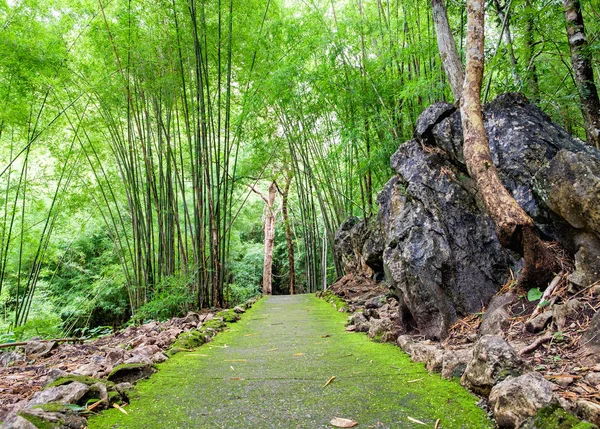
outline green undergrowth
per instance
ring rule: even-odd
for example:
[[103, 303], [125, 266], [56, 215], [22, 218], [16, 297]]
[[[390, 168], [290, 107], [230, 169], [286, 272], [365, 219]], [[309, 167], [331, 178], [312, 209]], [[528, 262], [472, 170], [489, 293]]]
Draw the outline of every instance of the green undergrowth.
[[[329, 421], [334, 417], [353, 418], [363, 427], [413, 428], [425, 427], [410, 421], [409, 417], [425, 422], [431, 428], [439, 418], [444, 429], [485, 429], [494, 427], [482, 410], [476, 406], [477, 398], [456, 383], [427, 372], [422, 364], [415, 364], [398, 348], [390, 344], [375, 343], [363, 335], [344, 332], [346, 315], [334, 310], [328, 303], [309, 295], [299, 295], [291, 297], [270, 297], [260, 301], [244, 315], [241, 321], [191, 353], [181, 353], [159, 366], [161, 370], [148, 380], [140, 381], [135, 388], [138, 398], [127, 407], [127, 416], [116, 410], [108, 410], [89, 420], [89, 428], [141, 428], [148, 429], [168, 427], [187, 428], [330, 428]], [[324, 385], [334, 375], [333, 381]]]

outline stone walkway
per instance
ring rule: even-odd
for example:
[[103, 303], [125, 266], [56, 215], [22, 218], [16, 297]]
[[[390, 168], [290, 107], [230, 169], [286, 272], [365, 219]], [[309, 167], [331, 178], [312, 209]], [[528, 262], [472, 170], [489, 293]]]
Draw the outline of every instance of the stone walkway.
[[217, 335], [214, 341], [192, 352], [178, 354], [160, 366], [160, 371], [148, 380], [138, 383], [135, 397], [126, 408], [127, 416], [115, 409], [90, 419], [88, 428], [170, 428], [287, 428], [331, 428], [330, 421], [334, 416], [358, 421], [358, 428], [433, 428], [439, 418], [439, 428], [493, 428], [483, 411], [476, 406], [477, 399], [455, 383], [426, 372], [421, 364], [411, 363], [407, 356], [394, 345], [374, 343], [363, 334], [345, 333], [344, 326], [347, 315], [338, 312], [329, 304], [310, 295], [272, 296], [261, 300], [227, 331]]

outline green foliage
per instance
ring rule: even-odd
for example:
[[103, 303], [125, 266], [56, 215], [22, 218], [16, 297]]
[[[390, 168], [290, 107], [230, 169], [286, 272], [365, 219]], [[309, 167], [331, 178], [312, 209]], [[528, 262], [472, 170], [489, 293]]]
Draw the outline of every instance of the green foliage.
[[191, 308], [196, 298], [191, 292], [188, 280], [180, 276], [171, 276], [163, 279], [161, 283], [157, 285], [148, 302], [138, 309], [132, 319], [133, 323], [143, 323], [150, 320], [164, 321], [170, 318], [185, 315]]
[[542, 298], [543, 294], [544, 293], [540, 291], [539, 288], [533, 288], [529, 290], [527, 296], [528, 301], [531, 302], [536, 301]]

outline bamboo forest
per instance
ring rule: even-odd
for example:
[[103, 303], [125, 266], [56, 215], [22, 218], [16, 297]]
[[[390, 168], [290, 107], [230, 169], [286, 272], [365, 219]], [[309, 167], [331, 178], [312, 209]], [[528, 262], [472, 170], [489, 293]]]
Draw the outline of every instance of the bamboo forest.
[[[256, 428], [287, 427], [474, 428], [557, 428], [541, 418], [538, 410], [580, 429], [600, 424], [600, 342], [591, 333], [600, 327], [600, 168], [600, 0], [0, 0], [0, 369], [0, 422], [6, 427], [199, 427]], [[249, 395], [251, 377], [282, 378], [286, 360], [267, 362], [252, 374], [239, 375], [254, 354], [230, 355], [238, 345], [249, 350], [261, 335], [260, 354], [285, 352], [295, 362], [306, 359], [298, 374], [314, 373], [326, 399], [304, 399], [299, 409], [249, 405], [243, 417], [218, 405], [218, 398]], [[229, 394], [208, 379], [204, 411], [182, 397], [176, 410], [166, 401], [155, 419], [152, 384], [139, 383], [139, 403], [109, 383], [97, 393], [90, 381], [59, 383], [37, 367], [117, 382], [133, 382], [119, 374], [119, 364], [144, 366], [136, 380], [155, 372], [166, 398], [179, 393], [164, 378], [199, 375], [180, 356], [200, 346], [208, 367], [220, 378], [239, 381], [241, 392]], [[362, 413], [346, 406], [362, 402], [315, 340], [348, 357], [359, 372], [364, 352], [366, 390], [386, 392]], [[501, 362], [488, 385], [470, 373], [479, 351], [495, 338], [515, 350], [511, 364]], [[506, 412], [506, 397], [540, 395], [506, 390], [511, 377], [531, 377], [517, 386], [543, 385], [552, 399]], [[443, 376], [431, 382], [424, 368], [382, 390], [370, 381], [410, 362], [410, 357]], [[75, 399], [38, 400], [38, 394], [79, 383], [87, 389]], [[380, 405], [390, 397], [418, 396], [400, 412]], [[429, 341], [463, 364], [461, 372], [429, 349]], [[69, 409], [28, 412], [47, 402], [67, 404]], [[279, 334], [297, 340], [313, 334], [313, 342], [292, 347]], [[491, 420], [470, 395], [483, 396]], [[472, 343], [476, 350], [460, 361], [460, 349]], [[256, 394], [296, 398], [291, 390]], [[400, 389], [419, 389], [423, 376], [430, 385], [418, 394]], [[156, 348], [143, 359], [133, 352], [144, 347]], [[88, 418], [102, 408], [110, 408], [102, 419]], [[333, 344], [338, 336], [362, 342]], [[76, 353], [89, 357], [70, 365]], [[399, 345], [389, 352], [379, 342]], [[35, 343], [44, 351], [27, 351]]]

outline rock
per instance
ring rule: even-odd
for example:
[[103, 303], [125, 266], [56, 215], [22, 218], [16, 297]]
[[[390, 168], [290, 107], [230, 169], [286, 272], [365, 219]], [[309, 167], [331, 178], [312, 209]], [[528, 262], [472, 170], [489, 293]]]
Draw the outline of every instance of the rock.
[[575, 412], [580, 419], [586, 420], [600, 426], [600, 404], [585, 400], [580, 400], [576, 402], [575, 408]]
[[152, 363], [151, 358], [143, 354], [136, 354], [131, 357], [125, 360], [123, 364], [132, 364], [151, 365]]
[[583, 302], [578, 299], [572, 299], [561, 305], [554, 305], [552, 309], [553, 311], [553, 322], [557, 330], [561, 331], [565, 328], [568, 317], [569, 318], [577, 316], [584, 306]]
[[129, 352], [134, 356], [138, 355], [140, 356], [144, 356], [149, 358], [156, 353], [157, 353], [161, 352], [161, 350], [158, 346], [154, 345], [145, 345], [140, 347], [139, 347], [132, 350]]
[[100, 400], [105, 401], [106, 404], [108, 404], [108, 392], [106, 384], [105, 384], [101, 382], [94, 384], [90, 386], [90, 396], [96, 399]]
[[242, 307], [240, 306], [235, 306], [233, 310], [236, 313], [241, 314], [245, 313], [246, 310]]
[[370, 331], [371, 325], [362, 312], [358, 312], [354, 314], [353, 322], [356, 328], [356, 332], [364, 332], [368, 333]]
[[200, 321], [200, 318], [198, 314], [190, 311], [183, 320], [182, 323], [185, 324], [192, 324], [195, 328]]
[[393, 323], [393, 321], [389, 319], [371, 319], [368, 334], [369, 337], [381, 342], [395, 342], [399, 334], [397, 325]]
[[334, 251], [337, 257], [342, 263], [344, 273], [348, 274], [354, 272], [358, 266], [352, 246], [350, 232], [355, 225], [361, 221], [356, 217], [353, 216], [346, 219], [340, 226], [336, 232], [334, 239]]
[[600, 373], [598, 372], [590, 372], [584, 377], [584, 381], [590, 385], [596, 387], [598, 390], [600, 387]]
[[47, 388], [34, 394], [25, 408], [31, 408], [35, 406], [49, 403], [70, 404], [76, 404], [90, 389], [88, 385], [75, 381], [68, 384]]
[[[553, 404], [539, 410], [536, 415], [528, 419], [520, 429], [586, 429], [598, 429], [597, 426], [583, 423], [576, 417], [563, 408], [562, 405], [557, 404]], [[557, 402], [561, 402], [561, 397]]]
[[26, 419], [18, 415], [15, 415], [1, 425], [0, 424], [0, 429], [36, 429], [38, 428]]
[[373, 278], [377, 281], [383, 280], [384, 269], [382, 256], [385, 245], [384, 239], [378, 223], [375, 222], [369, 225], [369, 233], [362, 248], [361, 258], [363, 262], [373, 273]]
[[379, 296], [369, 299], [365, 304], [365, 308], [370, 309], [374, 309], [381, 308], [385, 303], [385, 296]]
[[526, 322], [525, 326], [527, 331], [533, 333], [538, 333], [544, 330], [551, 321], [553, 317], [553, 310], [549, 310], [537, 315], [531, 320]]
[[462, 377], [468, 364], [471, 360], [473, 356], [473, 348], [465, 348], [467, 349], [449, 350], [444, 353], [441, 374], [442, 378], [450, 379]]
[[88, 376], [93, 377], [98, 377], [99, 375], [104, 373], [106, 369], [103, 365], [99, 365], [94, 363], [89, 363], [80, 366], [76, 369], [74, 371], [75, 374]]
[[392, 158], [392, 166], [399, 174], [388, 182], [378, 197], [379, 206], [378, 221], [382, 226], [386, 244], [383, 257], [386, 280], [390, 283], [399, 299], [401, 321], [405, 330], [418, 329], [420, 333], [431, 339], [443, 339], [459, 314], [463, 315], [475, 312], [497, 292], [498, 285], [504, 283], [509, 263], [509, 253], [502, 249], [495, 236], [493, 225], [476, 199], [471, 185], [466, 185], [460, 178], [466, 176], [451, 163], [448, 158], [438, 152], [424, 152], [420, 143], [411, 140], [401, 146]]
[[581, 152], [575, 153], [565, 149], [559, 151], [553, 159], [536, 174], [537, 187], [544, 190], [542, 197], [546, 205], [555, 213], [559, 215], [573, 227], [577, 229], [586, 229], [600, 234], [600, 190], [600, 160], [588, 152]]
[[412, 347], [415, 343], [415, 341], [408, 335], [401, 335], [397, 338], [396, 343], [405, 353], [410, 354], [411, 354], [412, 348]]
[[35, 422], [38, 428], [46, 427], [53, 428], [82, 428], [87, 426], [87, 422], [85, 418], [72, 412], [67, 409], [61, 410], [61, 412], [51, 411], [47, 411], [43, 409], [28, 409], [21, 412], [21, 416], [28, 420]]
[[423, 111], [417, 120], [415, 131], [415, 138], [424, 142], [433, 143], [433, 137], [431, 133], [434, 127], [448, 117], [457, 111], [456, 106], [449, 103], [441, 102], [433, 104]]
[[461, 379], [462, 385], [483, 396], [488, 396], [492, 387], [499, 382], [510, 376], [516, 377], [520, 376], [523, 370], [523, 363], [513, 348], [504, 340], [500, 337], [487, 335], [481, 337], [475, 345], [471, 361], [469, 362]]
[[63, 377], [67, 377], [69, 374], [66, 372], [60, 369], [56, 368], [51, 368], [45, 375], [43, 381], [43, 385], [46, 386]]
[[25, 357], [23, 354], [16, 351], [11, 351], [5, 352], [0, 353], [0, 367], [6, 368], [12, 366], [16, 364], [23, 363], [25, 362]]
[[[503, 307], [500, 307], [491, 312], [488, 316], [484, 318], [479, 328], [478, 332], [480, 336], [487, 335], [493, 335], [502, 336], [504, 332], [510, 325], [510, 319], [511, 317], [507, 310]], [[487, 310], [485, 314], [488, 314]]]
[[[416, 330], [430, 339], [444, 338], [457, 317], [479, 311], [505, 282], [509, 266], [516, 269], [519, 258], [499, 244], [494, 227], [486, 213], [466, 169], [462, 152], [462, 135], [460, 113], [455, 107], [445, 103], [439, 103], [427, 109], [418, 119], [415, 139], [402, 144], [392, 158], [391, 165], [397, 174], [388, 181], [378, 198], [379, 210], [376, 224], [369, 227], [374, 237], [383, 239], [382, 261], [386, 279], [399, 299], [399, 320], [406, 331]], [[576, 139], [551, 121], [549, 117], [519, 94], [503, 94], [484, 107], [485, 126], [488, 134], [492, 158], [502, 181], [517, 201], [533, 219], [546, 237], [558, 241], [573, 255], [578, 254], [578, 271], [588, 279], [597, 278], [600, 257], [600, 194], [595, 187], [599, 180], [600, 152]], [[360, 220], [354, 217], [338, 231], [337, 240], [340, 253], [351, 259], [354, 267], [359, 265], [350, 235]], [[540, 286], [544, 286], [545, 279], [539, 277]], [[560, 198], [561, 194], [568, 194], [570, 198]], [[551, 196], [556, 187], [557, 197]], [[576, 280], [583, 284], [588, 280]]]
[[118, 384], [125, 382], [132, 383], [140, 379], [146, 378], [155, 372], [155, 370], [150, 361], [150, 364], [144, 363], [126, 363], [115, 367], [107, 377], [108, 380]]
[[584, 334], [580, 342], [583, 353], [585, 354], [592, 363], [596, 364], [600, 363], [600, 311], [594, 315], [588, 328]]
[[31, 357], [44, 357], [50, 354], [51, 350], [55, 347], [57, 343], [52, 341], [28, 341], [24, 348], [24, 352], [26, 356]]
[[489, 403], [497, 424], [500, 429], [505, 428], [518, 428], [528, 418], [533, 416], [542, 408], [551, 404], [553, 399], [552, 385], [540, 374], [533, 372], [515, 378], [510, 376], [503, 381], [495, 385], [491, 390], [489, 397]]
[[120, 348], [115, 348], [117, 349], [110, 350], [106, 355], [105, 360], [106, 364], [110, 366], [114, 366], [120, 363], [124, 360], [125, 356], [125, 352], [124, 350]]
[[578, 291], [583, 289], [598, 281], [600, 277], [600, 250], [597, 246], [589, 247], [582, 245], [575, 255], [575, 270], [569, 277], [569, 283]]
[[151, 356], [150, 360], [154, 363], [160, 363], [164, 362], [169, 359], [168, 358], [165, 354], [161, 352], [158, 352]]

